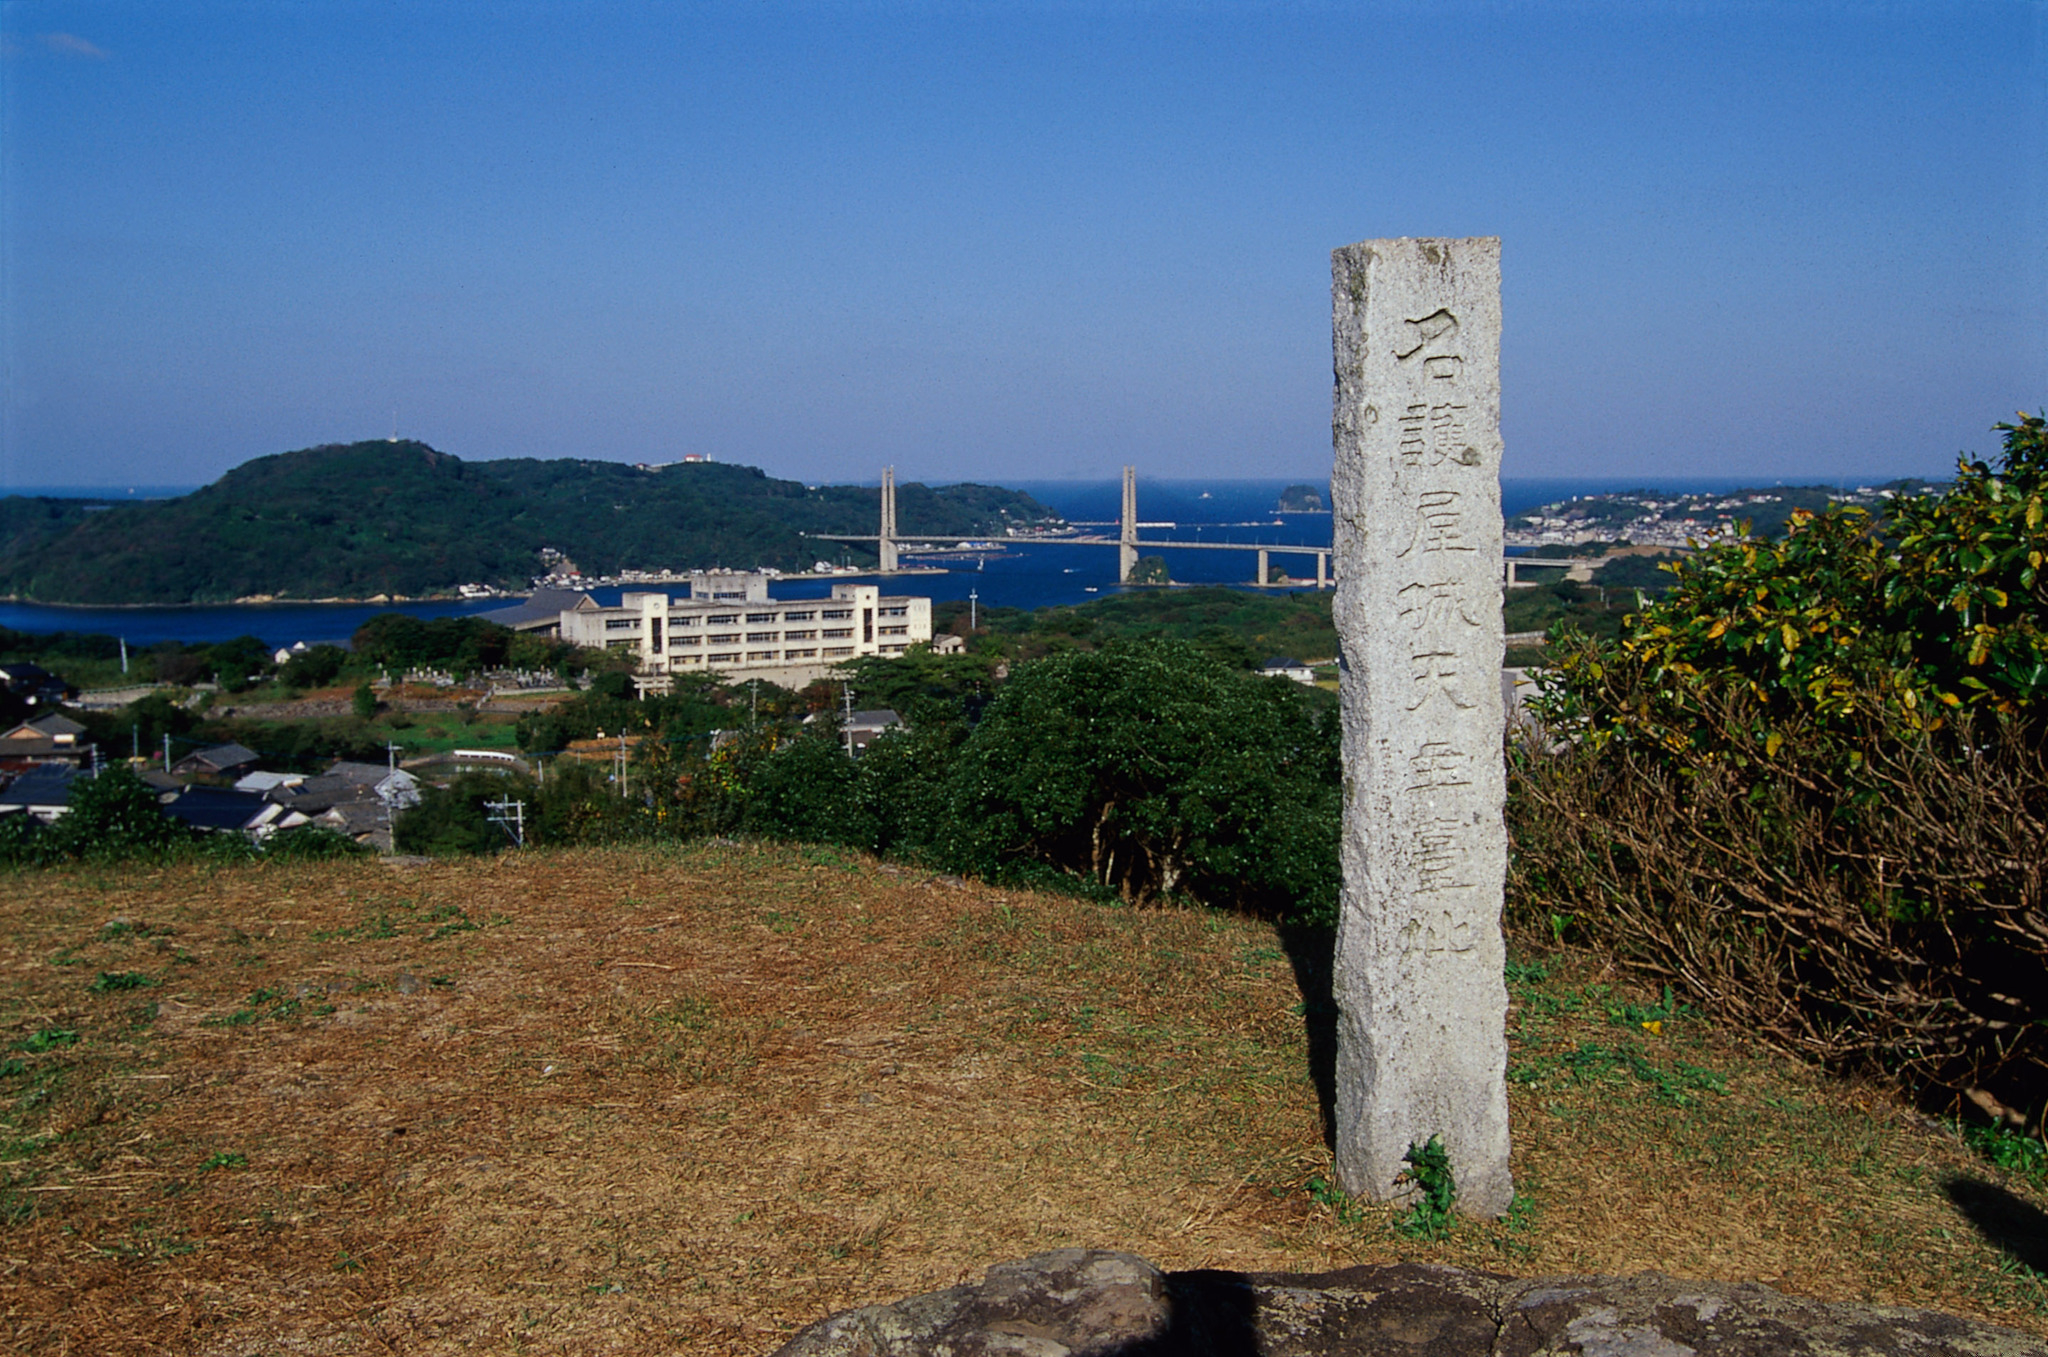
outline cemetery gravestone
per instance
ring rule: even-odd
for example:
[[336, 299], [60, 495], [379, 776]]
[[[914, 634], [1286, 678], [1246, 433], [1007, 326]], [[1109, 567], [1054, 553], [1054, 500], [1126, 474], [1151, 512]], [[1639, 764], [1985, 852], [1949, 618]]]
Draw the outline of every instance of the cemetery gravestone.
[[1406, 238], [1362, 242], [1333, 252], [1336, 621], [1342, 648], [1344, 805], [1342, 902], [1334, 974], [1338, 1019], [1336, 1172], [1348, 1192], [1381, 1199], [1397, 1195], [1409, 1147], [1442, 1137], [1464, 1212], [1500, 1216], [1512, 1202], [1506, 1093], [1504, 949], [1500, 923], [1505, 866], [1501, 590], [1503, 538], [1499, 493], [1499, 240]]

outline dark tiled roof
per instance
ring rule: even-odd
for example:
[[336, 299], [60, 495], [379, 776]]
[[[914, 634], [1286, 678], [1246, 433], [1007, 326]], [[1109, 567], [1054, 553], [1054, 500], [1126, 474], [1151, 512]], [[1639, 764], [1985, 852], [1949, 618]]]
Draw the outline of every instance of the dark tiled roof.
[[519, 604], [475, 614], [477, 618], [514, 629], [556, 623], [561, 612], [574, 609], [588, 596], [580, 591], [544, 589], [538, 590]]
[[214, 787], [189, 787], [163, 806], [166, 814], [196, 828], [211, 830], [232, 830], [244, 828], [266, 808], [267, 802], [261, 795]]
[[50, 765], [35, 768], [16, 779], [0, 793], [0, 807], [14, 807], [68, 805], [73, 781], [78, 775], [77, 770], [66, 766]]
[[255, 752], [237, 743], [227, 743], [198, 750], [178, 761], [178, 766], [195, 766], [221, 771], [244, 767], [259, 761], [260, 756]]
[[27, 732], [44, 737], [55, 737], [61, 735], [80, 735], [86, 731], [86, 727], [59, 713], [50, 713], [23, 721], [3, 738], [36, 738]]

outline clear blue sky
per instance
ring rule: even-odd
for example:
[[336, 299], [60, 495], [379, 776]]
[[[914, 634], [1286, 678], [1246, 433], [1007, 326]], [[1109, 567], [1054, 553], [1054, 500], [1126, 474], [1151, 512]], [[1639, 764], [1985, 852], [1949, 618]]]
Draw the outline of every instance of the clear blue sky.
[[779, 4], [73, 3], [5, 2], [0, 174], [5, 362], [0, 484], [197, 482], [271, 451], [401, 432], [465, 457], [564, 456], [667, 461], [695, 451], [807, 479], [1011, 479], [1111, 475], [1128, 460], [1149, 476], [1313, 476], [1329, 469], [1328, 251], [1376, 235], [1502, 236], [1507, 475], [1865, 477], [1945, 471], [1957, 450], [1990, 451], [1992, 421], [2048, 404], [2048, 5], [1991, 0], [1960, 4]]

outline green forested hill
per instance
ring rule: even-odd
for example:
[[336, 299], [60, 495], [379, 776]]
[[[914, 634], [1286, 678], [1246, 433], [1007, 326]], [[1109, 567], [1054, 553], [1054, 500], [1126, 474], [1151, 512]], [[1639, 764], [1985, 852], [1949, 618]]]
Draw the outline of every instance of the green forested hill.
[[[678, 464], [647, 472], [621, 463], [567, 459], [467, 462], [414, 441], [378, 441], [304, 449], [249, 461], [201, 490], [175, 500], [90, 507], [79, 501], [0, 499], [0, 592], [33, 601], [113, 604], [227, 601], [255, 594], [309, 598], [428, 593], [466, 581], [520, 587], [542, 570], [539, 550], [553, 547], [591, 575], [652, 568], [804, 566], [839, 549], [803, 538], [803, 532], [875, 532], [877, 491], [851, 486], [807, 486], [731, 464]], [[993, 487], [901, 485], [897, 520], [905, 533], [955, 537], [986, 534], [1054, 515], [1026, 494]]]

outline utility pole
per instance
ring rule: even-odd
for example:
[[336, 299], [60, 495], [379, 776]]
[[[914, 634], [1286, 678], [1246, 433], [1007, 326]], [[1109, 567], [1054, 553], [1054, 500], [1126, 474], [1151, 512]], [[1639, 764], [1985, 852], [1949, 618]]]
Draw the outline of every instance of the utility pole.
[[131, 730], [131, 761], [140, 763], [139, 751], [139, 722], [132, 725]]
[[401, 748], [394, 742], [387, 742], [387, 750], [389, 769], [393, 772], [397, 772], [397, 755]]
[[167, 775], [171, 769], [171, 737], [169, 732], [165, 731], [163, 735], [163, 757], [164, 770]]
[[750, 728], [758, 724], [758, 679], [750, 679], [749, 685], [750, 691]]
[[129, 672], [129, 657], [124, 635], [120, 640], [121, 670], [125, 677]]
[[628, 753], [625, 734], [621, 731], [619, 738], [619, 747], [616, 757], [617, 774], [616, 778], [622, 800], [627, 794], [627, 759]]
[[842, 734], [849, 759], [854, 755], [853, 736], [850, 728], [852, 713], [852, 695], [850, 684], [842, 683], [844, 715], [842, 727]]
[[970, 601], [970, 631], [978, 629], [978, 589], [971, 589], [969, 597]]
[[487, 809], [493, 813], [486, 817], [490, 822], [500, 824], [512, 839], [516, 847], [523, 848], [523, 823], [524, 801], [504, 798], [499, 800], [485, 803]]

